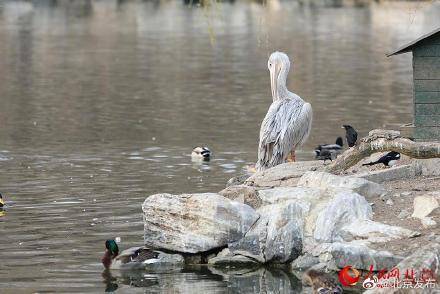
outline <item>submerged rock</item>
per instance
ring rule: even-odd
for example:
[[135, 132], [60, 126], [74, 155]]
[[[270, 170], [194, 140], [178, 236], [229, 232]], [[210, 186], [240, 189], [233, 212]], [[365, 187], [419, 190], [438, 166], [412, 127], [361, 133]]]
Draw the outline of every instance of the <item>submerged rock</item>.
[[252, 267], [258, 265], [257, 261], [242, 255], [234, 254], [227, 248], [225, 248], [216, 256], [212, 258], [208, 259], [208, 264], [216, 266], [228, 266], [241, 267], [243, 266], [248, 267]]
[[368, 248], [365, 244], [353, 242], [348, 243], [340, 242], [336, 242], [334, 243], [323, 243], [314, 250], [314, 255], [320, 256], [319, 257], [320, 262], [325, 262], [330, 269], [337, 270], [346, 266], [350, 265], [356, 269], [369, 270], [371, 265], [375, 270], [390, 269], [397, 265], [404, 257], [394, 255], [387, 251], [378, 251]]
[[284, 263], [292, 261], [300, 255], [302, 251], [303, 227], [303, 208], [298, 204], [291, 202], [283, 202], [283, 203], [264, 206], [259, 209], [260, 218], [250, 231], [246, 233], [245, 237], [238, 241], [229, 244], [228, 246], [231, 252], [252, 258], [262, 263], [270, 262], [279, 263]]
[[385, 189], [382, 185], [360, 178], [353, 176], [340, 176], [324, 172], [307, 172], [299, 179], [298, 186], [306, 187], [310, 187], [324, 189], [340, 189], [351, 190], [363, 196], [368, 197], [378, 197], [386, 193]]
[[305, 254], [300, 256], [291, 263], [291, 269], [294, 270], [304, 270], [309, 268], [319, 263], [319, 258], [310, 254]]
[[200, 194], [184, 194], [180, 195], [162, 194], [152, 195], [145, 200], [142, 208], [144, 216], [144, 239], [146, 247], [157, 249], [164, 249], [178, 252], [191, 253], [198, 253], [225, 246], [227, 244], [241, 239], [259, 217], [256, 211], [247, 205], [231, 200], [214, 193], [202, 193]]

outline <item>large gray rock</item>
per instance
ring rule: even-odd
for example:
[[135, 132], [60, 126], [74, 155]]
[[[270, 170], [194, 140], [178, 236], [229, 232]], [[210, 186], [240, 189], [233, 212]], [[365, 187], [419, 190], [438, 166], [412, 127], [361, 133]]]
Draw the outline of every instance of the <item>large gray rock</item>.
[[371, 207], [364, 197], [356, 193], [350, 192], [338, 192], [335, 196], [326, 206], [322, 211], [320, 211], [315, 223], [314, 238], [320, 242], [327, 242], [342, 241], [343, 239], [340, 233], [342, 228], [347, 225], [361, 221], [371, 219], [372, 215], [372, 211]]
[[378, 197], [386, 192], [385, 188], [381, 185], [364, 179], [353, 176], [340, 176], [324, 172], [306, 172], [300, 179], [298, 182], [298, 186], [325, 189], [340, 189], [351, 190], [363, 196], [368, 197]]
[[258, 211], [260, 214], [260, 218], [252, 229], [242, 239], [237, 242], [231, 243], [228, 246], [231, 252], [252, 258], [262, 263], [268, 262], [285, 263], [293, 260], [299, 256], [302, 251], [303, 230], [304, 222], [303, 207], [293, 202], [281, 202], [283, 203], [269, 205], [261, 207]]
[[184, 194], [180, 195], [158, 194], [148, 197], [143, 204], [144, 224], [144, 239], [146, 247], [157, 249], [164, 249], [178, 252], [195, 253], [207, 251], [241, 239], [259, 217], [256, 211], [247, 205], [233, 201], [214, 193], [205, 193], [201, 194]]
[[246, 180], [245, 183], [247, 185], [259, 187], [268, 187], [291, 186], [295, 186], [301, 176], [308, 171], [322, 169], [323, 165], [321, 161], [304, 161], [302, 162], [284, 163], [269, 169], [262, 171], [257, 172]]
[[390, 269], [397, 265], [404, 258], [402, 257], [393, 255], [392, 253], [385, 251], [378, 251], [368, 248], [365, 244], [353, 242], [349, 243], [339, 242], [327, 243], [322, 244], [315, 249], [313, 253], [315, 256], [319, 256], [320, 262], [326, 263], [328, 268], [333, 270], [337, 270], [346, 266], [349, 265], [357, 269], [369, 270], [371, 265], [375, 269]]
[[[434, 280], [438, 281], [440, 274], [440, 244], [436, 243], [431, 243], [422, 247], [406, 258], [398, 263], [396, 267], [399, 271], [401, 282], [405, 277], [406, 270], [413, 270], [415, 280], [420, 280], [422, 272], [424, 274], [424, 278], [427, 279], [433, 276]], [[400, 289], [380, 288], [374, 288], [366, 291], [363, 293], [373, 294], [400, 293], [438, 293], [438, 284], [434, 283], [434, 288], [430, 287], [426, 287], [423, 289], [408, 289], [404, 292]]]
[[314, 188], [300, 187], [278, 187], [276, 188], [260, 190], [258, 192], [258, 196], [262, 203], [262, 205], [267, 205], [279, 203], [285, 201], [292, 201], [304, 203], [308, 203], [317, 202], [321, 198], [327, 196], [325, 192], [319, 189]]
[[220, 191], [219, 194], [229, 199], [237, 201], [245, 204], [250, 206], [255, 209], [261, 206], [262, 203], [257, 190], [255, 187], [244, 185], [233, 185], [226, 188]]

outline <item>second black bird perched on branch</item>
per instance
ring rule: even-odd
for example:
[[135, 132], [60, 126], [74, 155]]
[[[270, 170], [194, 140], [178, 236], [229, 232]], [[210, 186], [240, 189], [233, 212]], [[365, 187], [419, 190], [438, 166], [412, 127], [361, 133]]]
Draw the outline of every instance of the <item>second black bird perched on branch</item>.
[[344, 128], [346, 131], [346, 137], [348, 146], [351, 147], [355, 146], [357, 139], [358, 134], [357, 133], [355, 129], [352, 126], [348, 125], [343, 125], [342, 128]]
[[362, 165], [365, 166], [369, 166], [382, 163], [383, 164], [390, 167], [396, 164], [397, 162], [401, 157], [400, 153], [398, 152], [392, 151], [388, 153], [381, 157], [376, 161], [364, 164]]

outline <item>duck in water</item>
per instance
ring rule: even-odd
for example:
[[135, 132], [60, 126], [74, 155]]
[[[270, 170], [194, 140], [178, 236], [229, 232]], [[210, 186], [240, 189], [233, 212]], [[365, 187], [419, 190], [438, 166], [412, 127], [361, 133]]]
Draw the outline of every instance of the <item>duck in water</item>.
[[330, 274], [313, 269], [308, 269], [303, 275], [303, 283], [308, 286], [311, 286], [314, 294], [338, 294], [343, 293], [342, 287], [336, 283], [336, 279], [332, 276]]
[[153, 262], [157, 260], [159, 253], [147, 248], [143, 247], [133, 247], [125, 250], [119, 254], [119, 248], [115, 240], [111, 239], [112, 240], [106, 240], [105, 245], [105, 251], [101, 261], [105, 268], [106, 269], [143, 269], [149, 261]]
[[195, 147], [192, 152], [191, 155], [192, 162], [193, 161], [209, 161], [211, 158], [211, 154], [212, 156], [211, 150], [207, 147]]

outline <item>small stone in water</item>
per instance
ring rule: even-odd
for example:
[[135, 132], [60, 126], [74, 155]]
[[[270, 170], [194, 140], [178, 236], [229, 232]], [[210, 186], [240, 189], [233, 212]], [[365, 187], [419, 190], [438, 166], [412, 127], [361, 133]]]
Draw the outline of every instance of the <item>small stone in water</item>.
[[392, 205], [395, 203], [390, 199], [389, 198], [386, 202], [387, 205]]

